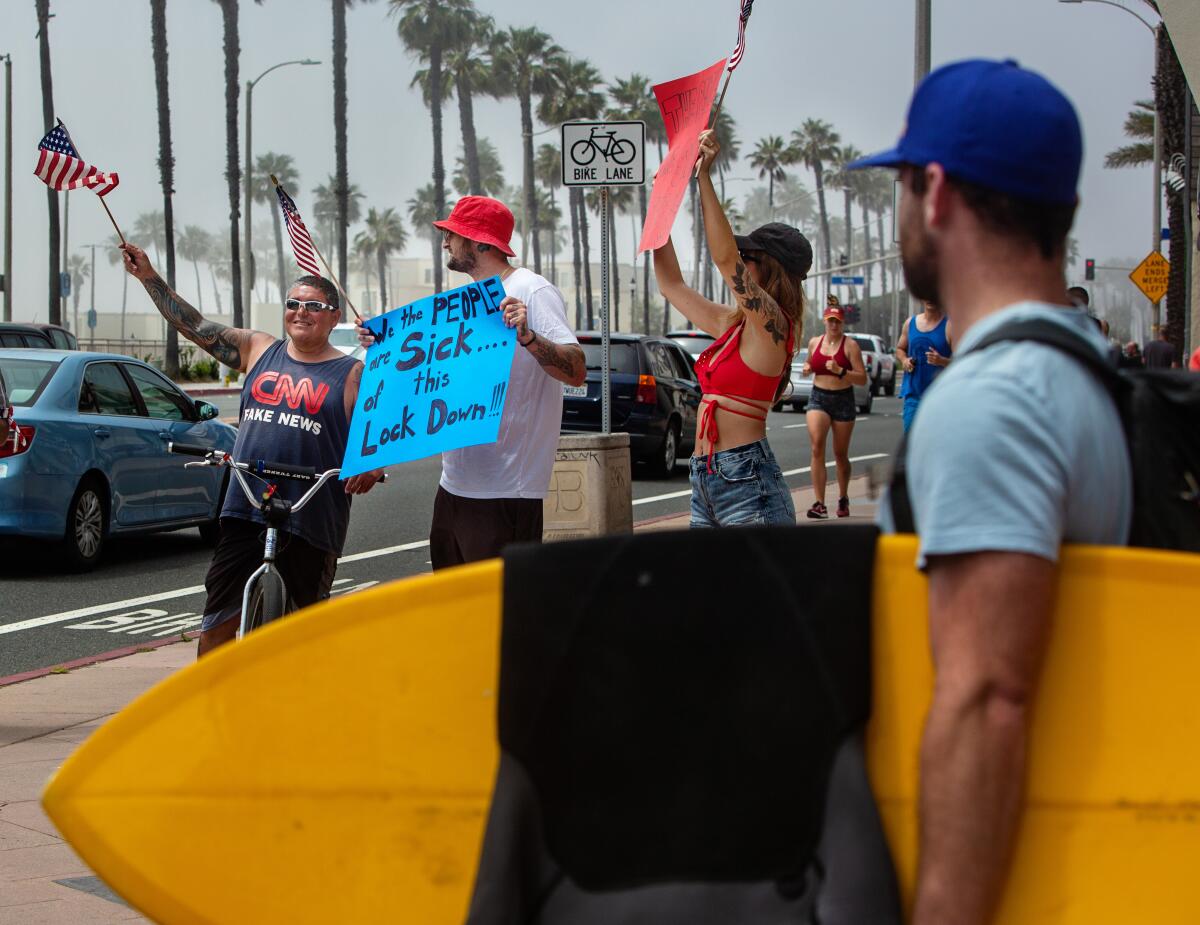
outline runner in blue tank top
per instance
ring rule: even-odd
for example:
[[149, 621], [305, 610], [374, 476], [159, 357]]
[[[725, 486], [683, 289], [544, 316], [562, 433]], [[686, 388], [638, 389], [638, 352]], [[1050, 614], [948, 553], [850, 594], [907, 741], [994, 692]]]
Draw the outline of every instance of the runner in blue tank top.
[[[167, 323], [222, 363], [248, 375], [241, 399], [238, 434], [232, 456], [235, 460], [258, 459], [325, 470], [341, 466], [363, 366], [329, 344], [329, 333], [341, 318], [338, 293], [332, 283], [318, 276], [302, 276], [288, 289], [284, 318], [286, 341], [260, 331], [228, 327], [206, 319], [161, 280], [142, 249], [128, 244], [123, 246], [126, 270], [141, 282]], [[367, 492], [384, 473], [381, 469], [341, 481], [329, 481], [281, 533], [277, 565], [285, 581], [291, 603], [299, 609], [328, 597], [346, 534], [350, 510], [349, 495]], [[263, 559], [263, 518], [238, 489], [227, 492], [221, 515], [221, 533], [206, 580], [207, 597], [198, 655], [233, 639], [239, 624], [243, 587]], [[285, 480], [279, 484], [280, 495], [297, 499], [305, 487]]]
[[896, 356], [905, 371], [900, 394], [903, 401], [903, 428], [906, 433], [911, 425], [921, 398], [936, 377], [950, 362], [952, 355], [952, 342], [948, 320], [940, 307], [931, 302], [923, 302], [925, 311], [908, 319], [896, 346]]

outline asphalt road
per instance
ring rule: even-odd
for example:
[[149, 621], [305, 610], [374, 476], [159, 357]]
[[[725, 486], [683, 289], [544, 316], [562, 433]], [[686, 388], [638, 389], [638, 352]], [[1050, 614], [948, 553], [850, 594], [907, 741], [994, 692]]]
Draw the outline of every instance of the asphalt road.
[[[0, 678], [138, 644], [198, 628], [204, 603], [203, 582], [211, 552], [194, 529], [111, 542], [104, 562], [90, 575], [62, 574], [52, 549], [36, 545], [6, 551], [0, 563]], [[429, 570], [427, 535], [441, 465], [435, 457], [396, 468], [388, 483], [355, 500], [346, 548], [338, 570], [334, 594], [343, 594]], [[900, 400], [877, 397], [872, 414], [859, 417], [850, 452], [860, 474], [893, 451], [901, 433]], [[770, 415], [768, 425], [771, 444], [792, 488], [809, 484], [810, 449], [802, 415], [787, 411]], [[686, 468], [680, 467], [671, 479], [650, 479], [635, 467], [633, 488], [635, 522], [687, 511], [689, 496]], [[217, 400], [223, 416], [236, 414], [236, 395]]]

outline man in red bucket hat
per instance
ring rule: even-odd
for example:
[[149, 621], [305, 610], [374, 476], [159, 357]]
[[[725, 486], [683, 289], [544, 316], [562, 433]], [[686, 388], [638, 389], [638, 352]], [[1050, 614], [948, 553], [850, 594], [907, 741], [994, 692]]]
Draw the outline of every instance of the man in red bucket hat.
[[[475, 282], [499, 275], [507, 295], [501, 304], [506, 325], [515, 329], [519, 349], [515, 355], [497, 442], [444, 452], [442, 474], [435, 502], [430, 535], [431, 560], [434, 570], [497, 556], [507, 543], [541, 541], [543, 500], [548, 490], [562, 418], [562, 384], [581, 386], [586, 376], [584, 353], [567, 321], [563, 296], [551, 282], [526, 268], [511, 265], [508, 258], [516, 256], [509, 243], [514, 229], [514, 216], [504, 204], [488, 197], [466, 196], [459, 200], [447, 219], [432, 223], [442, 231], [448, 269], [469, 275]], [[360, 339], [368, 346], [373, 335], [360, 326]]]

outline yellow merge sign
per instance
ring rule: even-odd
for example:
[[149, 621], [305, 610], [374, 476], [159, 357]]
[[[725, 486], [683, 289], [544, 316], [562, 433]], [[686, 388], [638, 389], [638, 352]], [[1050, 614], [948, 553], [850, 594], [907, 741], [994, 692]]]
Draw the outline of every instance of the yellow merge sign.
[[1167, 292], [1170, 267], [1169, 261], [1158, 251], [1152, 251], [1130, 274], [1130, 278], [1149, 300], [1156, 303], [1160, 301]]

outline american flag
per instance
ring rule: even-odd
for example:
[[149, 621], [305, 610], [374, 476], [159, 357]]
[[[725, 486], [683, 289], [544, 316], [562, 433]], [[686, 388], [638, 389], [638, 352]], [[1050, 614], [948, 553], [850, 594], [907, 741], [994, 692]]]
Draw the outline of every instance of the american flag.
[[119, 180], [117, 173], [105, 173], [83, 162], [73, 145], [64, 124], [60, 121], [39, 143], [39, 156], [35, 173], [42, 181], [55, 190], [66, 191], [84, 187], [94, 190], [100, 196], [104, 196], [117, 187]]
[[276, 190], [297, 264], [306, 273], [316, 276], [322, 275], [317, 265], [315, 248], [305, 225], [294, 202], [281, 185], [277, 185]]
[[731, 72], [738, 66], [744, 55], [746, 44], [746, 26], [751, 13], [754, 0], [740, 0], [740, 7], [737, 44], [733, 52], [728, 59], [727, 70]]

